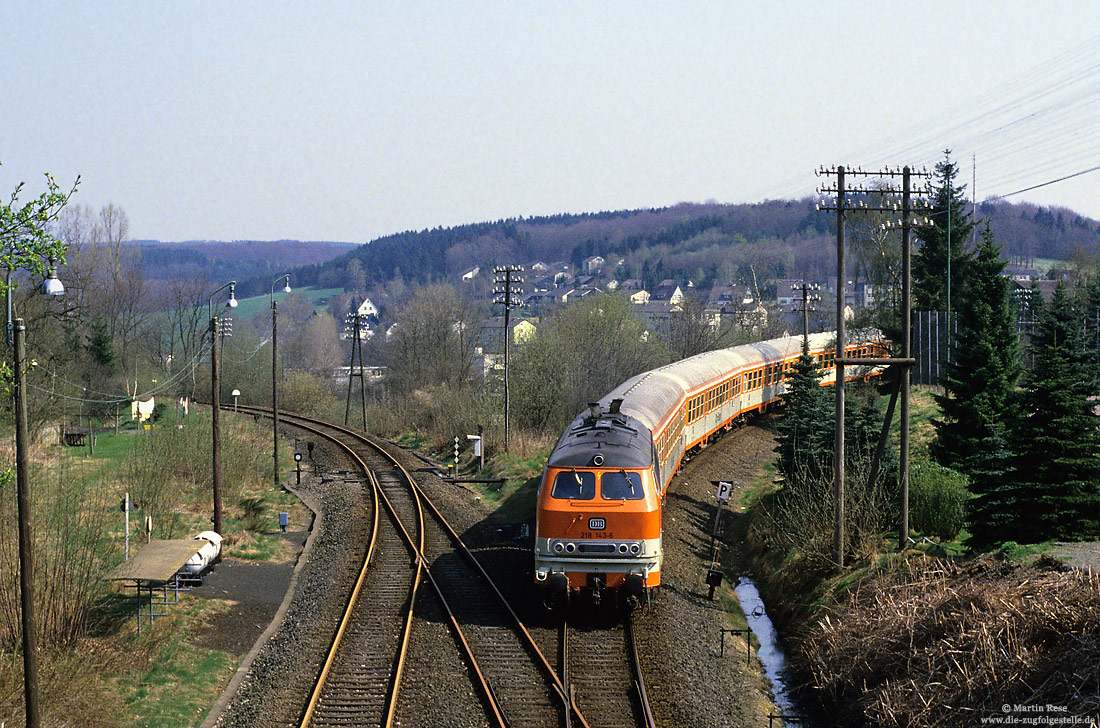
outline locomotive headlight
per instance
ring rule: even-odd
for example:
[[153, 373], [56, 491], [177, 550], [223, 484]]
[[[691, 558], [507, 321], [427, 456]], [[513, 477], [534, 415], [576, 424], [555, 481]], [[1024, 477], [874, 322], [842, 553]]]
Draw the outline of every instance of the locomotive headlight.
[[628, 551], [628, 545], [624, 543], [618, 544], [618, 552], [625, 555]]
[[565, 545], [565, 549], [566, 553], [573, 553], [576, 549], [576, 545], [571, 542]]
[[637, 543], [630, 544], [630, 554], [637, 556], [641, 551], [641, 545]]
[[559, 554], [563, 552], [565, 547], [562, 542], [559, 541], [554, 543], [552, 547], [554, 552]]

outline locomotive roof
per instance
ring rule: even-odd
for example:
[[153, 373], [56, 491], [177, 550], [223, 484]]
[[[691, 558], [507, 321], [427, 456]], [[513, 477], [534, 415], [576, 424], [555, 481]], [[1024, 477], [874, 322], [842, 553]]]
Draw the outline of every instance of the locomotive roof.
[[618, 406], [604, 407], [595, 417], [588, 409], [577, 417], [565, 431], [548, 459], [547, 466], [552, 467], [592, 467], [596, 465], [595, 456], [600, 455], [603, 460], [601, 467], [620, 468], [640, 468], [653, 466], [652, 436], [649, 429], [636, 419], [618, 411]]

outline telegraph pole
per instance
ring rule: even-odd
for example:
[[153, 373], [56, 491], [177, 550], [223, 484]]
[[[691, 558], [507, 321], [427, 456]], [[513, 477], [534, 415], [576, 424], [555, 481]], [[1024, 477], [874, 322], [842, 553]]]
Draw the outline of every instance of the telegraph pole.
[[16, 413], [16, 461], [19, 549], [22, 636], [24, 674], [24, 689], [26, 724], [29, 728], [37, 728], [40, 724], [36, 625], [34, 612], [33, 563], [33, 537], [31, 527], [29, 484], [29, 458], [27, 452], [28, 431], [26, 397], [26, 375], [25, 326], [22, 319], [15, 319], [13, 326], [15, 362], [14, 382]]
[[222, 477], [221, 456], [220, 410], [220, 331], [219, 320], [217, 316], [212, 316], [211, 321], [212, 344], [211, 357], [212, 447], [212, 483], [214, 512], [213, 517], [213, 525], [215, 533], [222, 534], [221, 510], [221, 481]]
[[[358, 377], [360, 381], [362, 408], [362, 428], [365, 433], [367, 428], [366, 421], [366, 405], [364, 364], [361, 343], [361, 332], [364, 316], [358, 312], [348, 315], [345, 321], [345, 332], [350, 328], [353, 333], [353, 342], [349, 366], [349, 381], [346, 402], [344, 425], [348, 426], [350, 414], [350, 406], [354, 377]], [[355, 372], [355, 361], [358, 354], [359, 370]]]
[[795, 291], [801, 290], [802, 296], [801, 308], [795, 310], [801, 311], [803, 318], [803, 337], [804, 343], [808, 341], [809, 327], [809, 311], [816, 311], [816, 307], [811, 304], [820, 300], [820, 296], [814, 293], [820, 289], [819, 285], [804, 282], [800, 284], [792, 284], [791, 289]]
[[518, 305], [515, 298], [522, 294], [522, 289], [513, 286], [524, 282], [522, 278], [514, 277], [513, 274], [523, 272], [523, 267], [516, 265], [494, 267], [494, 303], [504, 305], [504, 401], [505, 449], [509, 448], [510, 443], [509, 398], [509, 355], [511, 334], [510, 327], [510, 309]]
[[[838, 268], [837, 301], [836, 398], [836, 424], [834, 458], [834, 557], [837, 570], [843, 569], [845, 548], [844, 517], [844, 366], [900, 366], [900, 385], [894, 396], [901, 390], [900, 482], [901, 520], [899, 527], [899, 550], [904, 549], [908, 541], [909, 393], [910, 368], [916, 362], [911, 356], [911, 244], [910, 240], [911, 176], [930, 177], [928, 171], [912, 172], [909, 167], [874, 171], [848, 170], [842, 167], [818, 170], [818, 175], [836, 176], [835, 188], [823, 184], [818, 194], [834, 194], [835, 202], [817, 205], [819, 210], [835, 210], [837, 214], [837, 254]], [[856, 210], [901, 213], [903, 271], [902, 292], [902, 357], [847, 357], [843, 311], [845, 301], [844, 256], [844, 219], [850, 193], [853, 197], [851, 207]], [[871, 177], [889, 181], [870, 189], [862, 185], [854, 189], [845, 189], [845, 173], [858, 177]], [[893, 407], [891, 403], [879, 442], [879, 453], [884, 446]], [[891, 180], [902, 177], [902, 188], [898, 190]], [[872, 466], [872, 478], [877, 470], [878, 454]], [[902, 199], [900, 205], [893, 201], [899, 193]], [[883, 228], [895, 227], [891, 222]]]

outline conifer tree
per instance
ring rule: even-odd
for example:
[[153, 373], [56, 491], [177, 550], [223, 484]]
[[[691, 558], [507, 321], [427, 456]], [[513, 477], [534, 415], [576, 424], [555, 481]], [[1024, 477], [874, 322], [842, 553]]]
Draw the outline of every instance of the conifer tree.
[[830, 392], [819, 385], [823, 374], [808, 353], [808, 340], [803, 340], [803, 352], [792, 368], [783, 397], [786, 413], [777, 425], [778, 437], [776, 449], [778, 456], [778, 468], [787, 483], [815, 483], [828, 478], [832, 468], [833, 428], [833, 407], [829, 398]]
[[1001, 274], [1005, 263], [987, 223], [982, 229], [967, 283], [957, 307], [957, 330], [952, 342], [952, 358], [945, 366], [944, 394], [936, 398], [942, 412], [942, 418], [935, 421], [936, 437], [931, 449], [940, 464], [969, 476], [974, 497], [968, 504], [972, 533], [981, 538], [993, 535], [986, 532], [999, 518], [1001, 492], [1009, 464], [1008, 423], [1015, 418], [1016, 388], [1021, 372], [1014, 306], [1009, 298], [1007, 281]]
[[[808, 344], [804, 340], [802, 353], [792, 368], [783, 399], [787, 411], [776, 427], [778, 434], [777, 442], [778, 468], [788, 486], [801, 486], [830, 483], [832, 478], [835, 431], [835, 417], [834, 390], [820, 386], [823, 374], [808, 353]], [[868, 463], [877, 445], [882, 416], [876, 404], [873, 388], [860, 390], [849, 383], [852, 393], [845, 401], [846, 461], [848, 467]], [[896, 463], [892, 452], [886, 454], [879, 481], [893, 473]]]
[[[933, 190], [932, 209], [928, 215], [933, 225], [916, 227], [915, 234], [920, 242], [920, 247], [913, 257], [912, 266], [914, 306], [920, 310], [955, 310], [954, 303], [962, 293], [961, 288], [967, 279], [971, 257], [967, 250], [967, 242], [974, 225], [969, 209], [969, 201], [962, 195], [966, 185], [955, 186], [954, 181], [959, 169], [950, 159], [950, 150], [946, 150], [944, 161], [937, 164], [934, 172], [939, 186]], [[951, 301], [948, 301], [947, 271], [950, 275]]]
[[1039, 325], [1032, 342], [1033, 367], [1028, 377], [1023, 395], [1021, 416], [1015, 423], [1012, 441], [1015, 452], [1014, 472], [1002, 494], [1004, 514], [996, 539], [1035, 543], [1051, 539], [1084, 540], [1100, 538], [1100, 421], [1094, 411], [1095, 403], [1092, 399], [1094, 384], [1079, 311], [1059, 283], [1049, 308], [1040, 307]]

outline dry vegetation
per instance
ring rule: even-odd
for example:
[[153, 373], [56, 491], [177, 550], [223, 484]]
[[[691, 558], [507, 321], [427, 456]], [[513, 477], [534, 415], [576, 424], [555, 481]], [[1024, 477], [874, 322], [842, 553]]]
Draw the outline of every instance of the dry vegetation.
[[1026, 567], [988, 557], [963, 563], [929, 559], [914, 551], [855, 586], [846, 602], [828, 609], [800, 644], [799, 659], [840, 724], [902, 726], [972, 726], [985, 716], [1003, 715], [1002, 706], [1030, 705], [1062, 707], [1064, 716], [1100, 716], [1100, 578], [1091, 571], [1070, 570], [1048, 558]]
[[[84, 725], [88, 715], [96, 715], [97, 725], [188, 725], [213, 696], [231, 661], [228, 654], [193, 647], [186, 642], [196, 626], [224, 605], [199, 598], [184, 599], [137, 638], [132, 592], [114, 590], [100, 578], [123, 558], [123, 525], [118, 503], [127, 490], [137, 507], [131, 515], [131, 551], [145, 543], [139, 527], [144, 515], [152, 516], [155, 538], [184, 538], [210, 527], [209, 420], [195, 412], [183, 427], [166, 426], [117, 436], [101, 433], [93, 458], [83, 449], [59, 447], [50, 431], [45, 432], [32, 450], [31, 485], [35, 551], [34, 579], [42, 712], [46, 725]], [[295, 511], [289, 495], [270, 492], [269, 431], [245, 418], [225, 417], [223, 423], [224, 508], [227, 537], [223, 549], [240, 558], [278, 558], [286, 548], [281, 539], [264, 535], [272, 509]], [[21, 641], [14, 480], [10, 473], [0, 473], [0, 724], [15, 725], [22, 717], [22, 659], [17, 649]]]

